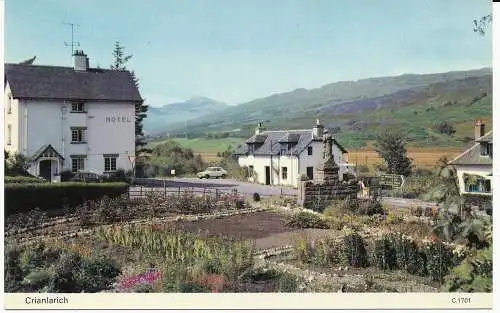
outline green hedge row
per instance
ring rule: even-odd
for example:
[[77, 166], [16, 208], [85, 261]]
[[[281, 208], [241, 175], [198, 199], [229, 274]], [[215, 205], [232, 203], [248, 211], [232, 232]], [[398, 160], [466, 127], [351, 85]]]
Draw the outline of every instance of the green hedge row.
[[124, 183], [92, 183], [66, 182], [65, 183], [43, 184], [32, 183], [28, 184], [10, 183], [5, 185], [5, 217], [17, 213], [25, 212], [37, 208], [44, 210], [56, 210], [61, 209], [67, 206], [71, 208], [76, 206], [88, 200], [96, 200], [104, 196], [115, 197], [128, 193], [128, 184]]
[[33, 183], [45, 183], [47, 182], [37, 177], [25, 176], [5, 176], [4, 178], [4, 182], [5, 184], [14, 183], [26, 184]]

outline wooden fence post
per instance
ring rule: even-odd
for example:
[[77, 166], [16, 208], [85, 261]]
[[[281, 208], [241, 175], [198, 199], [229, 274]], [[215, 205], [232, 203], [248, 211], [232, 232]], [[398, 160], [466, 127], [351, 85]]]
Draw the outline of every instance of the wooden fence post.
[[218, 190], [217, 188], [215, 191], [216, 196], [215, 194], [216, 200], [217, 202], [219, 199], [219, 195]]
[[167, 195], [167, 191], [166, 182], [167, 181], [163, 180], [164, 193], [164, 197], [168, 196]]
[[181, 188], [179, 185], [178, 190], [178, 197], [180, 197]]
[[141, 184], [140, 189], [140, 196], [142, 199], [143, 193], [143, 187]]

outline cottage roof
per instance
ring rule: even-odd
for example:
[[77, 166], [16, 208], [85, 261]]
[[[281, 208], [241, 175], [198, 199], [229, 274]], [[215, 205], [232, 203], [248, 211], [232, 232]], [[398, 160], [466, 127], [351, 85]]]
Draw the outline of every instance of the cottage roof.
[[[265, 141], [255, 147], [256, 148], [253, 153], [255, 155], [279, 155], [281, 150], [281, 143], [297, 143], [290, 149], [289, 153], [293, 155], [298, 155], [313, 141], [322, 141], [322, 138], [313, 138], [312, 134], [312, 130], [282, 130], [278, 131], [263, 131], [260, 136], [265, 136]], [[248, 145], [242, 145], [234, 151], [234, 155], [244, 155], [248, 153]], [[334, 139], [333, 142], [343, 153], [347, 153], [347, 150]], [[258, 136], [260, 135], [253, 135], [246, 143], [255, 143], [254, 137]]]
[[492, 165], [492, 158], [488, 156], [481, 156], [481, 142], [485, 142], [492, 143], [492, 131], [477, 139], [475, 144], [448, 163], [454, 165]]
[[70, 67], [16, 64], [5, 64], [5, 74], [4, 79], [8, 82], [13, 97], [20, 99], [68, 100], [79, 101], [105, 101], [128, 102], [138, 102], [142, 101], [141, 96], [130, 72], [125, 70], [116, 70], [89, 68], [87, 71], [77, 71]]

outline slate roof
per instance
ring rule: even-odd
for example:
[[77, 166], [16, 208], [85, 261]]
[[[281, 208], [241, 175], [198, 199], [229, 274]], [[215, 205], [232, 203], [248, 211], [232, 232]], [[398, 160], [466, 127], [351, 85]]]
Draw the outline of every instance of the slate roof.
[[[313, 141], [322, 141], [322, 138], [317, 138], [313, 139], [312, 134], [312, 130], [291, 130], [287, 131], [265, 131], [258, 135], [253, 135], [246, 143], [251, 143], [255, 142], [254, 137], [258, 136], [265, 137], [265, 141], [260, 145], [259, 144], [254, 152], [253, 155], [279, 155], [281, 150], [281, 143], [288, 142], [296, 142], [289, 153], [293, 155], [298, 155]], [[233, 155], [245, 155], [249, 153], [247, 145], [242, 145], [234, 151]], [[338, 146], [343, 153], [347, 153], [347, 150], [334, 139], [333, 143]]]
[[485, 142], [492, 143], [493, 139], [492, 135], [492, 131], [491, 131], [487, 133], [483, 136], [477, 139], [476, 142]]
[[486, 134], [478, 139], [475, 144], [448, 163], [454, 165], [492, 165], [493, 162], [491, 157], [487, 156], [481, 156], [480, 142], [485, 142], [492, 143], [492, 130]]
[[129, 71], [121, 70], [114, 70], [90, 68], [86, 71], [77, 71], [70, 67], [49, 66], [14, 64], [5, 64], [5, 74], [4, 78], [9, 84], [13, 98], [24, 99], [65, 100], [109, 101], [120, 102], [140, 102], [142, 99], [137, 87], [135, 86], [132, 75]]

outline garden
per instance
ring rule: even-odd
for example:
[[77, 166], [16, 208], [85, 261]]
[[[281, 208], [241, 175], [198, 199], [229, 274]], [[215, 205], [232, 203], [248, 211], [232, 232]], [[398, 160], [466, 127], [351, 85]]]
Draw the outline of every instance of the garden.
[[125, 195], [106, 196], [87, 201], [53, 215], [50, 210], [36, 209], [6, 216], [5, 239], [5, 292], [432, 292], [445, 291], [488, 292], [492, 289], [491, 217], [470, 216], [463, 218], [445, 212], [411, 209], [386, 209], [375, 199], [360, 199], [335, 202], [321, 213], [303, 210], [294, 206], [294, 198], [261, 199], [257, 196], [243, 200], [227, 197], [216, 199], [209, 195], [201, 196], [187, 192], [180, 195], [168, 195], [151, 192], [144, 198], [130, 199]]

